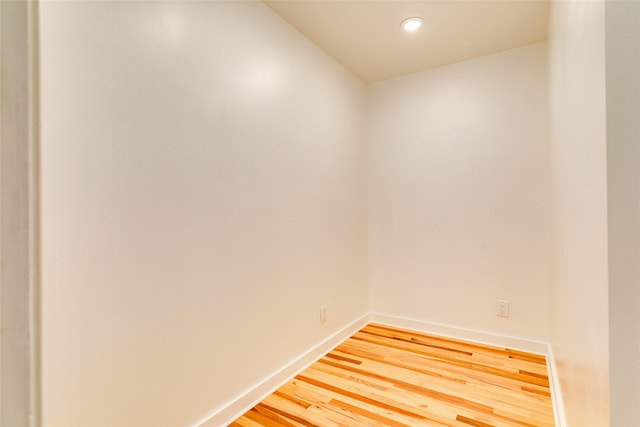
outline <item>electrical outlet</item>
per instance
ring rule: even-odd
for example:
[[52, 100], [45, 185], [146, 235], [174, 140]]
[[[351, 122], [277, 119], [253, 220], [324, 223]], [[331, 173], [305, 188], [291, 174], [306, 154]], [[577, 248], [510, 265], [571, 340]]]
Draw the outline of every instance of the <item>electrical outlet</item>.
[[326, 309], [326, 305], [322, 305], [320, 308], [320, 323], [323, 324], [326, 322], [327, 318]]
[[496, 299], [496, 315], [500, 317], [509, 317], [510, 307], [510, 302], [506, 300], [502, 300], [498, 299], [497, 301]]

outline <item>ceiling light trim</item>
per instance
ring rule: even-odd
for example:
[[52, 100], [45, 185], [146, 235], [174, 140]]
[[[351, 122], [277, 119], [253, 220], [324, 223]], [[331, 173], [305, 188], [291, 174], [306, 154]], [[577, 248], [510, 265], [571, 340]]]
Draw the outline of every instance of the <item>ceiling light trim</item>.
[[409, 32], [414, 32], [420, 29], [424, 23], [424, 19], [421, 17], [416, 16], [414, 17], [410, 17], [406, 19], [401, 22], [401, 28], [406, 31]]

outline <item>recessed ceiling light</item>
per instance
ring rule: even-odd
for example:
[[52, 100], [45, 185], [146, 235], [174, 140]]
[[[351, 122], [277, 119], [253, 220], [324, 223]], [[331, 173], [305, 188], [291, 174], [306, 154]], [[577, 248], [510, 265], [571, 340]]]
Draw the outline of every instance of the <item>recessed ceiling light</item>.
[[423, 18], [417, 17], [412, 17], [407, 19], [406, 19], [401, 23], [401, 27], [406, 31], [412, 32], [418, 30], [422, 25], [424, 21]]

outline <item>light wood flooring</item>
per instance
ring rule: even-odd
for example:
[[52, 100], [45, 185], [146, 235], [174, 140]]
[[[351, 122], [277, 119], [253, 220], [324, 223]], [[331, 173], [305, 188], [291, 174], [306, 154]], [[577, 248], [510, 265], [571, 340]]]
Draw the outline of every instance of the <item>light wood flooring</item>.
[[552, 426], [554, 422], [545, 357], [513, 350], [482, 345], [374, 324], [369, 324], [275, 392], [230, 425], [234, 427], [277, 426], [428, 426], [435, 425], [458, 426]]

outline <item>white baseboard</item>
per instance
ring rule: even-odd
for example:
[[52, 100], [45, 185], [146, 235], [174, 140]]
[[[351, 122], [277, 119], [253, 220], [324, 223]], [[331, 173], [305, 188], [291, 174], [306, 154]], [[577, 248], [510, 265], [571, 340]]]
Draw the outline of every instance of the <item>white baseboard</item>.
[[370, 321], [387, 325], [448, 337], [460, 339], [481, 344], [503, 347], [548, 356], [548, 345], [547, 343], [520, 338], [468, 329], [394, 316], [372, 312], [370, 315]]
[[232, 422], [294, 377], [300, 372], [307, 368], [370, 322], [368, 314], [353, 322], [306, 352], [276, 372], [252, 387], [206, 418], [195, 425], [201, 427], [215, 427], [226, 426]]
[[548, 345], [547, 366], [551, 392], [553, 401], [554, 419], [556, 427], [566, 427], [567, 425], [565, 411], [563, 403], [562, 395], [555, 358], [550, 344]]
[[214, 427], [225, 426], [232, 422], [309, 366], [311, 365], [369, 323], [377, 323], [427, 333], [465, 340], [471, 342], [502, 347], [534, 353], [546, 356], [553, 403], [555, 423], [556, 427], [566, 427], [565, 415], [555, 361], [549, 344], [537, 341], [468, 329], [377, 313], [369, 313], [350, 324], [300, 356], [296, 359], [234, 399], [200, 422], [195, 425], [199, 427]]

